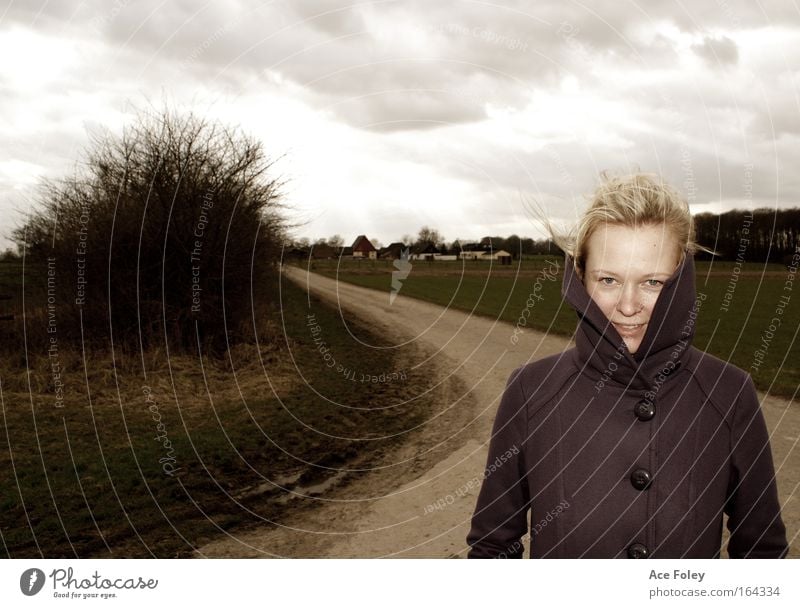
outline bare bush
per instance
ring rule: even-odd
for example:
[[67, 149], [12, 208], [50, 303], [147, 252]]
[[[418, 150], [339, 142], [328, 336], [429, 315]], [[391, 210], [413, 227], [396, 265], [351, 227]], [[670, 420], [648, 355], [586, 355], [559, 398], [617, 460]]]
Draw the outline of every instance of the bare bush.
[[32, 302], [40, 304], [40, 321], [52, 323], [60, 340], [104, 342], [139, 349], [166, 341], [170, 348], [196, 348], [198, 338], [202, 347], [221, 352], [230, 342], [245, 339], [255, 306], [260, 308], [276, 297], [276, 266], [286, 225], [282, 215], [281, 180], [271, 174], [276, 161], [267, 158], [260, 143], [238, 131], [201, 118], [165, 111], [140, 111], [119, 137], [107, 132], [92, 137], [84, 162], [71, 178], [43, 182], [38, 206], [13, 236], [26, 257], [28, 267], [40, 269], [28, 282]]

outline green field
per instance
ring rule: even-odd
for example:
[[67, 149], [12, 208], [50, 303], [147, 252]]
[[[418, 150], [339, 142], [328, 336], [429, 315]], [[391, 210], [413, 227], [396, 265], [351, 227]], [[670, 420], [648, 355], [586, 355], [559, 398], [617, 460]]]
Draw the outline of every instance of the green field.
[[[740, 264], [727, 308], [723, 306], [735, 268], [734, 262], [696, 262], [697, 292], [707, 294], [701, 308], [694, 344], [698, 348], [734, 364], [751, 373], [758, 388], [775, 395], [792, 396], [800, 384], [800, 340], [796, 339], [800, 318], [800, 284], [791, 292], [794, 285], [786, 268], [780, 265]], [[445, 262], [413, 261], [408, 277], [402, 283], [401, 294], [516, 324], [533, 290], [540, 295], [527, 321], [533, 328], [571, 336], [576, 324], [576, 313], [563, 302], [560, 293], [563, 270], [563, 256], [533, 256], [505, 267], [485, 261]], [[336, 279], [389, 293], [391, 289], [392, 262], [381, 260], [314, 260], [312, 270]], [[780, 326], [773, 333], [768, 330], [783, 296], [789, 296], [789, 302], [782, 309]], [[552, 268], [555, 263], [559, 265], [556, 280], [549, 280], [542, 273], [544, 268]], [[761, 364], [752, 368], [759, 348], [764, 354]]]

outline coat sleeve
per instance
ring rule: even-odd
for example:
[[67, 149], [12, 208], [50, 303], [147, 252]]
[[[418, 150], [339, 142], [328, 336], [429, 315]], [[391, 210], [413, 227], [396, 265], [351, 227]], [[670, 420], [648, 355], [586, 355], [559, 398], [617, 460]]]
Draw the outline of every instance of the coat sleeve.
[[520, 538], [528, 531], [527, 514], [530, 503], [524, 456], [525, 444], [527, 437], [527, 412], [526, 401], [521, 387], [520, 372], [522, 368], [518, 368], [509, 377], [494, 421], [484, 476], [466, 542], [471, 548], [468, 553], [467, 558], [523, 558], [524, 548]]
[[727, 526], [730, 532], [728, 551], [730, 558], [784, 558], [789, 550], [778, 497], [776, 480], [768, 433], [752, 378], [748, 375], [734, 412], [731, 441], [731, 474], [725, 511], [728, 516]]

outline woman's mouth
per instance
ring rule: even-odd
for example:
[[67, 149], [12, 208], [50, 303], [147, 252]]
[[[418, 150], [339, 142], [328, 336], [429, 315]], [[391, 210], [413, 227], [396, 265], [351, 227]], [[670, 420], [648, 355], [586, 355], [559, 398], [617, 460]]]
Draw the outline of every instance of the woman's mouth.
[[615, 323], [614, 326], [618, 332], [622, 336], [631, 336], [636, 334], [647, 324], [619, 324]]

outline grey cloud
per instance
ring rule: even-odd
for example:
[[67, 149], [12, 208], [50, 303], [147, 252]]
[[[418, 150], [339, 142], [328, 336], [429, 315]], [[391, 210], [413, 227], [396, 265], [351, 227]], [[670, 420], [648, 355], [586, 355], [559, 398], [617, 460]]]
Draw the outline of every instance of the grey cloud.
[[725, 36], [719, 37], [706, 36], [702, 44], [693, 45], [692, 50], [699, 56], [706, 60], [708, 64], [714, 67], [727, 64], [734, 65], [738, 62], [738, 48], [735, 42], [731, 39]]
[[[170, 60], [199, 77], [252, 84], [255, 76], [269, 69], [306, 88], [308, 101], [331, 109], [351, 125], [394, 125], [392, 129], [419, 129], [441, 124], [477, 121], [484, 117], [478, 97], [491, 97], [492, 102], [510, 108], [522, 108], [533, 88], [551, 89], [567, 73], [576, 75], [584, 85], [594, 85], [592, 68], [599, 56], [611, 56], [621, 62], [632, 61], [651, 68], [668, 61], [669, 41], [658, 41], [638, 48], [630, 35], [632, 27], [646, 19], [672, 18], [677, 12], [673, 2], [656, 2], [644, 9], [613, 1], [587, 7], [553, 1], [532, 3], [520, 1], [494, 5], [465, 2], [385, 2], [354, 4], [346, 0], [230, 4], [218, 2], [202, 4], [118, 0], [104, 4], [98, 0], [76, 14], [115, 49], [136, 50], [142, 54], [141, 67], [149, 67], [148, 62]], [[444, 94], [413, 92], [389, 96], [383, 92], [423, 88], [461, 92], [480, 79], [492, 95], [478, 92], [465, 102], [452, 104]], [[408, 27], [424, 45], [418, 48], [402, 38]], [[43, 7], [44, 15], [54, 19], [66, 17], [48, 4]], [[370, 23], [376, 20], [389, 25], [388, 30], [372, 31]], [[705, 8], [690, 9], [704, 12], [695, 19], [713, 21]], [[22, 10], [15, 18], [33, 18]], [[723, 19], [717, 9], [713, 22]], [[145, 69], [141, 79], [153, 78]]]
[[[766, 101], [749, 126], [751, 132], [767, 141], [773, 141], [784, 136], [792, 136], [796, 138], [800, 133], [800, 106], [795, 96], [787, 94], [782, 96], [777, 96]], [[794, 145], [798, 142], [795, 138]]]
[[361, 128], [382, 131], [421, 129], [430, 129], [462, 122], [470, 122], [480, 120], [486, 116], [482, 107], [463, 100], [454, 100], [450, 94], [428, 91], [417, 91], [412, 89], [379, 93], [363, 97], [356, 97], [336, 105], [337, 114], [351, 124]]
[[[598, 57], [645, 69], [671, 67], [677, 56], [671, 40], [658, 36], [642, 42], [635, 34], [638, 26], [666, 21], [689, 33], [741, 29], [779, 23], [786, 27], [795, 27], [800, 17], [791, 7], [763, 6], [735, 0], [712, 0], [688, 5], [666, 0], [643, 3], [600, 2], [585, 6], [553, 0], [504, 2], [502, 6], [467, 2], [427, 2], [419, 1], [355, 3], [350, 0], [200, 3], [120, 0], [95, 1], [67, 10], [66, 3], [12, 3], [5, 20], [57, 31], [68, 22], [106, 40], [119, 71], [112, 76], [119, 82], [127, 79], [138, 90], [156, 90], [173, 64], [212, 86], [266, 86], [265, 72], [271, 71], [304, 88], [304, 101], [334, 113], [349, 124], [374, 130], [415, 130], [484, 120], [486, 104], [520, 110], [529, 102], [531, 90], [555, 88], [566, 73], [575, 74], [583, 88], [617, 97], [593, 72]], [[667, 104], [660, 95], [669, 95], [677, 112], [687, 115], [686, 134], [727, 138], [705, 122], [707, 109], [754, 115], [748, 135], [797, 134], [793, 91], [781, 90], [767, 108], [754, 92], [729, 90], [712, 82], [642, 84], [640, 97], [632, 93], [627, 103], [654, 111]], [[577, 144], [558, 150], [565, 168], [581, 184], [581, 175], [596, 175], [596, 165], [615, 166], [626, 163], [625, 153], [597, 149], [593, 159]], [[525, 183], [524, 171], [508, 163], [508, 151], [495, 150], [480, 161], [501, 183], [513, 188]], [[694, 51], [716, 64], [735, 65], [739, 52], [731, 38], [708, 39]], [[559, 167], [546, 153], [524, 159], [526, 164], [557, 188]], [[628, 155], [641, 158], [661, 144], [658, 136], [623, 133], [635, 142]], [[775, 75], [766, 70], [758, 74], [759, 81], [770, 87]], [[663, 153], [674, 162], [681, 152], [664, 143]], [[422, 43], [418, 48], [402, 37], [408, 29]], [[717, 175], [712, 163], [697, 168], [699, 174]], [[388, 29], [371, 28], [376, 16]], [[475, 179], [475, 174], [464, 167], [465, 178]], [[109, 68], [99, 56], [99, 70]], [[713, 177], [704, 191], [713, 192]]]
[[292, 12], [302, 20], [301, 24], [330, 36], [341, 36], [360, 31], [364, 26], [363, 20], [360, 13], [353, 9], [353, 2], [344, 2], [340, 0], [317, 0], [310, 2], [291, 2], [283, 1], [279, 3], [283, 12]]

